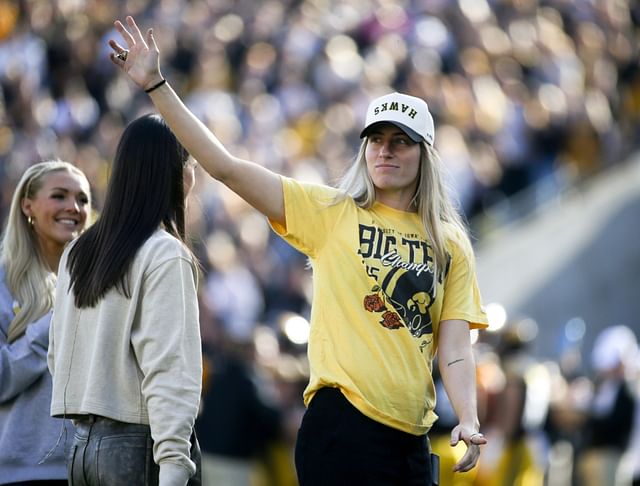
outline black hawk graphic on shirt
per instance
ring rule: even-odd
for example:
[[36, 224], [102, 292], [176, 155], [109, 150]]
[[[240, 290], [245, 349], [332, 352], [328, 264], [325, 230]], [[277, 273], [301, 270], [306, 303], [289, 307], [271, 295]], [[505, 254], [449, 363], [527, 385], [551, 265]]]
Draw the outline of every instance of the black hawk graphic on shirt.
[[[359, 253], [368, 275], [374, 279], [376, 283], [364, 300], [365, 310], [381, 313], [381, 324], [388, 329], [397, 329], [404, 324], [414, 337], [419, 338], [424, 335], [434, 333], [429, 310], [436, 298], [436, 280], [433, 273], [433, 265], [432, 250], [425, 240], [415, 235], [398, 234], [394, 230], [382, 229], [376, 226], [359, 224]], [[439, 282], [445, 277], [449, 270], [450, 256], [448, 256], [446, 268], [439, 272]]]

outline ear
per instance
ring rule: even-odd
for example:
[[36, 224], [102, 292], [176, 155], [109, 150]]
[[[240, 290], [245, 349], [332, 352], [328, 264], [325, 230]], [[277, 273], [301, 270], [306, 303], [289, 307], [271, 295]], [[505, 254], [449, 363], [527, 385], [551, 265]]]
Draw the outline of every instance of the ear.
[[32, 216], [32, 200], [28, 198], [23, 198], [21, 201], [21, 208], [23, 213], [27, 218]]

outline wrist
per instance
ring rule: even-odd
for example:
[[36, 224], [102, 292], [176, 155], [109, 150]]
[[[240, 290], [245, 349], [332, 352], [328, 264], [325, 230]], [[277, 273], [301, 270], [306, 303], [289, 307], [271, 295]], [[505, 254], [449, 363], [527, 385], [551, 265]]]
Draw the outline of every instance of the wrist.
[[160, 74], [159, 75], [153, 78], [153, 79], [143, 86], [143, 90], [147, 93], [148, 93], [161, 86], [161, 85], [166, 83], [166, 79]]
[[480, 431], [480, 424], [478, 419], [472, 419], [464, 420], [466, 419], [461, 419], [460, 421], [459, 419], [459, 424], [463, 427], [476, 431]]

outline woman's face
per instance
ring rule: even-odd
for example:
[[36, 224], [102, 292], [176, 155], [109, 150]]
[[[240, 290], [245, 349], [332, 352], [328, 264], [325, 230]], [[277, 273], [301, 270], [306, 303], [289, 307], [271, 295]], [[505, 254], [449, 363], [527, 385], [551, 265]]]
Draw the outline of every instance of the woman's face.
[[391, 123], [383, 123], [373, 128], [367, 136], [367, 144], [365, 154], [368, 172], [376, 189], [376, 199], [382, 203], [401, 210], [408, 210], [417, 188], [420, 163], [420, 144], [415, 142], [400, 129]]
[[23, 198], [22, 203], [22, 210], [26, 217], [31, 218], [32, 226], [45, 257], [61, 254], [64, 245], [79, 235], [85, 227], [90, 206], [90, 191], [89, 184], [86, 178], [78, 174], [64, 170], [58, 170], [44, 175], [41, 187], [31, 198]]

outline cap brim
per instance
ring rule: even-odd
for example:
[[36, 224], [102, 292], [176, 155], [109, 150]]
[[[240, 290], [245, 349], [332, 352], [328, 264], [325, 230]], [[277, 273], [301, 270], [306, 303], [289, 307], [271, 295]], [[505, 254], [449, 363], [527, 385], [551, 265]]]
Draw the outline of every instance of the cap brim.
[[382, 124], [388, 123], [394, 125], [400, 129], [415, 142], [418, 143], [424, 141], [425, 139], [415, 131], [403, 124], [395, 121], [378, 121], [364, 128], [360, 134], [360, 138], [364, 138], [370, 133], [373, 128]]

